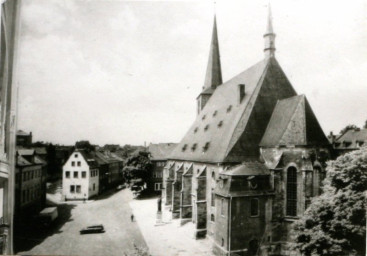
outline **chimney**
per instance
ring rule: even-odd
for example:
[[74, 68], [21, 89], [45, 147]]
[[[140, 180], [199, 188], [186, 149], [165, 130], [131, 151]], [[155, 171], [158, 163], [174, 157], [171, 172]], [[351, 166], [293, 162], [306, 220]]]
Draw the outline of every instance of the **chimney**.
[[238, 86], [239, 100], [239, 104], [241, 103], [245, 95], [245, 84], [239, 84]]

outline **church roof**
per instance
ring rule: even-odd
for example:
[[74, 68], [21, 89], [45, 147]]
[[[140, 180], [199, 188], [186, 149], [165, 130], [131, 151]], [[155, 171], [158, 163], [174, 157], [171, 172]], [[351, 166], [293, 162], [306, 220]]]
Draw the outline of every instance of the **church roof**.
[[[296, 94], [274, 57], [264, 59], [223, 84], [216, 89], [204, 108], [198, 115], [195, 121], [182, 140], [167, 159], [207, 162], [242, 162], [245, 155], [254, 155], [258, 154], [258, 146], [265, 130], [277, 100], [292, 96]], [[239, 85], [244, 85], [245, 89], [245, 96], [240, 101], [239, 90]]]
[[176, 143], [163, 143], [153, 144], [151, 143], [148, 148], [148, 150], [151, 156], [151, 160], [155, 161], [162, 160], [167, 160], [167, 157], [175, 147], [178, 144]]
[[314, 145], [330, 145], [310, 106], [305, 96], [304, 95], [300, 95], [278, 101], [271, 118], [268, 126], [260, 144], [263, 147], [269, 147], [287, 145], [299, 146]]
[[266, 166], [262, 163], [256, 161], [253, 161], [249, 162], [245, 162], [238, 166], [237, 166], [230, 170], [223, 173], [222, 174], [222, 175], [235, 176], [246, 176], [265, 175], [270, 175], [269, 171]]

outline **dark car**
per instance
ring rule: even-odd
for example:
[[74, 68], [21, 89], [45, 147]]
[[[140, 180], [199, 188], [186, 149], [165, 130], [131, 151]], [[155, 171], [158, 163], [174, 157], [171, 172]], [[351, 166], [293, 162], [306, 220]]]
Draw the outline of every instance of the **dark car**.
[[80, 230], [80, 234], [84, 234], [97, 233], [104, 233], [105, 231], [103, 225], [95, 225], [93, 226], [89, 226]]

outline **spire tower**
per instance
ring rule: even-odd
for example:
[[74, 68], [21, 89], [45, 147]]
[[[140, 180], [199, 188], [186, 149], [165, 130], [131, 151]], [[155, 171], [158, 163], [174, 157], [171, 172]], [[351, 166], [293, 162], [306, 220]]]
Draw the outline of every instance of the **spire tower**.
[[270, 57], [274, 57], [276, 48], [275, 47], [275, 39], [276, 35], [273, 31], [272, 18], [271, 7], [269, 2], [268, 7], [268, 16], [266, 33], [264, 35], [265, 46], [264, 49], [265, 56], [266, 58]]
[[221, 65], [220, 60], [219, 47], [217, 29], [216, 19], [216, 15], [214, 15], [214, 22], [213, 27], [212, 38], [210, 47], [209, 58], [206, 73], [203, 89], [197, 99], [198, 105], [197, 113], [199, 113], [204, 107], [206, 103], [209, 99], [217, 87], [218, 86], [223, 83], [222, 80]]
[[214, 20], [212, 36], [211, 44], [210, 48], [208, 64], [206, 72], [205, 83], [204, 81], [203, 91], [210, 88], [215, 89], [218, 85], [222, 84], [222, 80], [221, 67], [219, 50], [218, 37], [217, 31], [216, 16], [214, 16]]

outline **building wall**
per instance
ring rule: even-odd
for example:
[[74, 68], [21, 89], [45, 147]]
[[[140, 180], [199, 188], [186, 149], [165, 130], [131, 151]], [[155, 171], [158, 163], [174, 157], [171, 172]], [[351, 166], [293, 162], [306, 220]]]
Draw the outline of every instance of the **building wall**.
[[15, 215], [19, 217], [23, 215], [31, 214], [36, 212], [42, 208], [44, 201], [44, 189], [43, 170], [41, 165], [31, 165], [33, 166], [21, 167], [17, 167], [15, 190]]
[[150, 180], [147, 186], [150, 191], [160, 192], [162, 190], [163, 184], [163, 170], [167, 162], [168, 161], [160, 160], [158, 161], [152, 160], [152, 170]]
[[[98, 194], [99, 188], [99, 180], [98, 169], [91, 169], [80, 152], [73, 152], [63, 167], [63, 195], [66, 200], [73, 199], [86, 199]], [[97, 173], [97, 175], [92, 177], [92, 171]], [[69, 172], [69, 178], [67, 178], [67, 172]], [[85, 178], [83, 178], [83, 172], [85, 172]], [[97, 187], [93, 190], [93, 184]], [[73, 193], [71, 186], [73, 186]]]

